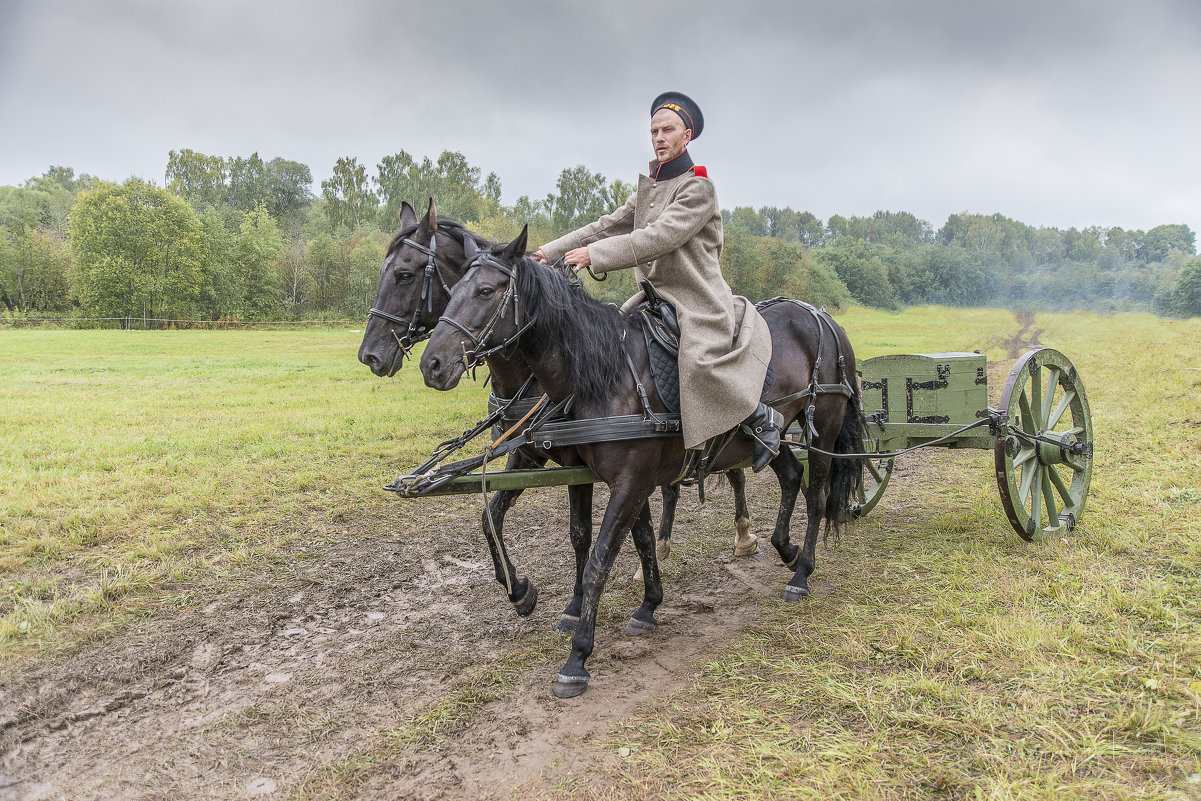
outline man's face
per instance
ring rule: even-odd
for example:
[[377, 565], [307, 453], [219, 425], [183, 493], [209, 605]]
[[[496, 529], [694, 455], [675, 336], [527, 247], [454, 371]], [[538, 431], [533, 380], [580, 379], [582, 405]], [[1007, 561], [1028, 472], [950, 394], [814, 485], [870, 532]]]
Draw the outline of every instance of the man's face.
[[691, 139], [691, 130], [685, 128], [681, 116], [668, 109], [660, 109], [653, 116], [651, 122], [651, 138], [656, 160], [661, 163], [674, 158], [684, 151]]

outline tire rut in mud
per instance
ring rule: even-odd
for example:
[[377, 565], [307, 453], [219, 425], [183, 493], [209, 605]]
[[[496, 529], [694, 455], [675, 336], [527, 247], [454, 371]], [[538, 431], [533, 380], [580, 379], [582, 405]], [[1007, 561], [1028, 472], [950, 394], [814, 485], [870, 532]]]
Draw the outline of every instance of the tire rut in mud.
[[[761, 476], [747, 483], [760, 539], [760, 554], [731, 563], [732, 509], [728, 492], [716, 493], [705, 507], [681, 502], [674, 554], [667, 563], [659, 630], [638, 639], [620, 631], [640, 597], [641, 585], [630, 579], [637, 562], [627, 541], [604, 597], [589, 692], [566, 703], [550, 698], [549, 687], [568, 650], [568, 639], [546, 634], [569, 597], [574, 562], [567, 541], [565, 502], [559, 492], [529, 493], [508, 517], [506, 533], [514, 560], [541, 588], [540, 606], [530, 618], [517, 618], [495, 581], [473, 505], [432, 501], [401, 505], [393, 518], [359, 521], [333, 545], [306, 548], [228, 577], [218, 586], [186, 588], [199, 602], [134, 623], [119, 633], [0, 681], [0, 798], [209, 798], [280, 797], [331, 784], [360, 797], [509, 797], [513, 786], [565, 775], [606, 756], [589, 745], [636, 709], [688, 684], [700, 660], [744, 632], [788, 578], [766, 541], [778, 496], [774, 479]], [[448, 730], [406, 742], [395, 734], [466, 698], [465, 710]], [[490, 688], [490, 672], [505, 666], [516, 672]], [[681, 542], [695, 537], [711, 539], [707, 553]], [[803, 531], [803, 513], [794, 518], [794, 533]], [[603, 510], [604, 492], [598, 492], [595, 517]]]

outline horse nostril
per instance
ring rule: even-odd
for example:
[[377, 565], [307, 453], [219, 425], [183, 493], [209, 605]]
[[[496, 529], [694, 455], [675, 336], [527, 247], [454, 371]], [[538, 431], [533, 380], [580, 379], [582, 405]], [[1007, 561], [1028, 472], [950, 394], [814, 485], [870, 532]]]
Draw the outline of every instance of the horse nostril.
[[375, 365], [379, 363], [379, 359], [373, 354], [366, 355], [366, 360], [369, 365]]
[[431, 370], [437, 372], [440, 368], [440, 358], [431, 355], [428, 359], [427, 365]]

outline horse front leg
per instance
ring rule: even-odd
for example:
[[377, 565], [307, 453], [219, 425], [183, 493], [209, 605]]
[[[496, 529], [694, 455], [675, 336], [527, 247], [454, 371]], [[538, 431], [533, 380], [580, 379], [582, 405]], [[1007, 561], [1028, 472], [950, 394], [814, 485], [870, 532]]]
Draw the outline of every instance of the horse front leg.
[[770, 465], [778, 480], [781, 492], [781, 496], [776, 525], [771, 540], [773, 546], [786, 566], [792, 568], [797, 560], [800, 548], [790, 543], [790, 525], [797, 497], [802, 487], [803, 468], [789, 447], [784, 447]]
[[798, 601], [811, 595], [807, 580], [815, 568], [815, 559], [818, 536], [823, 518], [828, 489], [827, 484], [830, 465], [830, 457], [819, 455], [811, 451], [809, 459], [810, 472], [808, 489], [805, 494], [807, 513], [807, 526], [804, 546], [796, 559], [795, 574], [783, 591], [783, 601]]
[[734, 553], [735, 557], [749, 556], [757, 552], [757, 537], [750, 532], [750, 520], [746, 497], [746, 480], [744, 471], [740, 469], [726, 471], [726, 476], [733, 490], [735, 505], [735, 534]]
[[622, 542], [645, 505], [649, 491], [614, 485], [595, 544], [583, 571], [583, 595], [579, 621], [573, 636], [571, 652], [553, 688], [553, 694], [560, 699], [578, 696], [586, 690], [590, 676], [584, 664], [593, 651], [596, 620], [600, 597]]
[[642, 635], [655, 629], [658, 625], [654, 618], [654, 611], [662, 601], [663, 595], [660, 572], [658, 568], [655, 538], [653, 534], [649, 501], [643, 507], [632, 527], [632, 536], [640, 558], [640, 570], [644, 583], [644, 597], [642, 605], [633, 614], [625, 629], [625, 633], [634, 636]]
[[592, 544], [592, 524], [593, 484], [571, 485], [568, 490], [570, 511], [569, 520], [570, 538], [575, 557], [576, 567], [576, 576], [572, 599], [562, 613], [554, 626], [554, 630], [563, 633], [571, 633], [575, 630], [579, 621], [580, 610], [583, 600], [583, 580], [585, 567]]
[[[518, 615], [527, 617], [534, 611], [538, 598], [538, 588], [526, 578], [519, 578], [508, 555], [502, 534], [505, 514], [524, 490], [518, 489], [497, 491], [489, 501], [482, 515], [482, 526], [493, 562], [496, 580], [503, 586]], [[546, 460], [514, 451], [507, 459], [506, 469], [521, 469], [539, 467], [545, 464]]]

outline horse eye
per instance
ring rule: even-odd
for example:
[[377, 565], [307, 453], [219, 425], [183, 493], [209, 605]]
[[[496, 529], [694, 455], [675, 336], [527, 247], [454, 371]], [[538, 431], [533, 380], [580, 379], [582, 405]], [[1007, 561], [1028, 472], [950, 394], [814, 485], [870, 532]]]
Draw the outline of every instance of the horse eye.
[[414, 273], [405, 271], [395, 273], [395, 279], [397, 283], [406, 283], [414, 279]]
[[479, 291], [479, 295], [486, 298], [491, 296], [495, 293], [495, 289], [492, 287], [482, 287]]

